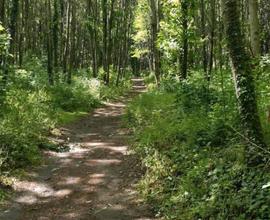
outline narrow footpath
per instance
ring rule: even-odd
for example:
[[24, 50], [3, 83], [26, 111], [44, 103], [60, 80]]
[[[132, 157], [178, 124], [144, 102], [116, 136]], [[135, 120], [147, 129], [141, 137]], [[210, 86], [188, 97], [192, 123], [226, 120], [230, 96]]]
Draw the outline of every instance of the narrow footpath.
[[111, 103], [105, 103], [102, 107], [97, 109], [92, 113], [76, 122], [69, 125], [61, 129], [61, 134], [62, 141], [67, 141], [72, 150], [62, 153], [46, 152], [45, 161], [43, 166], [30, 172], [24, 180], [17, 181], [14, 186], [16, 194], [6, 209], [0, 211], [0, 220], [7, 220], [113, 220], [153, 220], [150, 208], [138, 202], [138, 196], [134, 186], [138, 181], [141, 175], [140, 164], [134, 155], [129, 155], [127, 143], [128, 137], [128, 132], [123, 128], [122, 119], [126, 103], [133, 97], [144, 90], [143, 81], [139, 79], [133, 79], [134, 85], [133, 90], [125, 97], [120, 98], [119, 101]]

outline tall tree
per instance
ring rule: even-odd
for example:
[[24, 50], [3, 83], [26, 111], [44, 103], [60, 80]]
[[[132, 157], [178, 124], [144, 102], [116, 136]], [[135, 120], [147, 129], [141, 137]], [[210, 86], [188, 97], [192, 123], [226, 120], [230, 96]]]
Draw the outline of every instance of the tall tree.
[[181, 2], [182, 23], [182, 36], [183, 46], [182, 59], [181, 76], [182, 79], [186, 79], [187, 78], [188, 66], [188, 54], [189, 50], [188, 39], [188, 13], [189, 5], [188, 0], [184, 0], [182, 1]]
[[53, 49], [52, 32], [52, 22], [51, 18], [52, 18], [51, 0], [46, 0], [47, 16], [48, 14], [47, 23], [47, 37], [46, 35], [47, 41], [47, 69], [49, 82], [52, 86], [54, 84], [54, 80], [53, 65]]
[[158, 85], [160, 82], [160, 52], [157, 46], [157, 42], [159, 29], [160, 9], [160, 0], [149, 0], [149, 2], [151, 13], [151, 39], [152, 45], [151, 43], [152, 52], [153, 66], [156, 78], [156, 81]]
[[56, 70], [58, 67], [58, 62], [59, 58], [58, 54], [59, 44], [59, 23], [60, 25], [59, 16], [59, 0], [54, 0], [54, 6], [53, 23], [53, 48], [54, 54], [53, 52], [54, 58], [54, 66]]
[[236, 92], [241, 120], [246, 133], [246, 136], [250, 141], [247, 148], [248, 162], [251, 164], [256, 164], [261, 162], [256, 153], [256, 146], [261, 147], [265, 147], [264, 137], [263, 136], [262, 129], [258, 112], [254, 82], [251, 64], [251, 58], [246, 48], [245, 38], [243, 33], [241, 29], [240, 14], [239, 9], [239, 4], [238, 0], [222, 0], [224, 8], [225, 27], [226, 31], [227, 39], [227, 45], [229, 52], [232, 64], [232, 70], [234, 78]]
[[211, 5], [210, 3], [211, 9], [211, 21], [210, 42], [210, 50], [209, 61], [208, 78], [207, 76], [209, 82], [212, 74], [212, 73], [214, 58], [214, 49], [215, 37], [216, 19], [216, 0], [211, 0]]
[[[12, 0], [12, 4], [10, 18], [10, 24], [9, 28], [10, 36], [10, 52], [14, 57], [15, 55], [15, 45], [16, 41], [17, 25], [17, 21], [19, 14], [19, 0]], [[14, 59], [13, 60], [14, 62]]]
[[102, 9], [103, 27], [103, 68], [105, 72], [104, 80], [107, 84], [108, 83], [107, 80], [108, 79], [107, 76], [109, 74], [108, 55], [108, 31], [107, 33], [108, 25], [108, 5], [107, 0], [102, 0]]
[[206, 46], [207, 48], [206, 41], [206, 28], [205, 9], [206, 11], [205, 6], [205, 1], [203, 0], [201, 0], [200, 4], [201, 6], [201, 34], [203, 43], [202, 48], [203, 64], [203, 68], [206, 75], [207, 71], [207, 53]]

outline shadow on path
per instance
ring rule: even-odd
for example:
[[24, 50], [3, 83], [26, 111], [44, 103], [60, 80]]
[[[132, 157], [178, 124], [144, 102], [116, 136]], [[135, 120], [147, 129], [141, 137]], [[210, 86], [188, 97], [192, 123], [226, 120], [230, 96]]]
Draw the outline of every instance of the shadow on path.
[[127, 138], [128, 138], [127, 132], [121, 125], [121, 119], [123, 115], [126, 101], [145, 89], [142, 80], [138, 79], [133, 79], [134, 85], [133, 91], [126, 97], [122, 97], [119, 102], [107, 103], [102, 107], [80, 120], [61, 129], [63, 133], [63, 139], [69, 139], [71, 150], [70, 152], [61, 153], [45, 152], [45, 163], [42, 167], [30, 172], [26, 180], [16, 182], [14, 187], [17, 194], [8, 208], [0, 213], [0, 220], [66, 220], [71, 219], [82, 220], [143, 220], [152, 219], [149, 207], [139, 204], [137, 200], [137, 194], [134, 189], [134, 185], [141, 174], [140, 170], [139, 163], [134, 156], [128, 154]]

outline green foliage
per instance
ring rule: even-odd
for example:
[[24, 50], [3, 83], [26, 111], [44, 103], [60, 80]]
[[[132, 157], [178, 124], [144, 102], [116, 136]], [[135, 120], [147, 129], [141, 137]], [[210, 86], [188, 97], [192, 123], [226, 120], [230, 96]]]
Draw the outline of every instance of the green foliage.
[[53, 115], [51, 110], [50, 99], [46, 92], [43, 90], [29, 93], [24, 90], [11, 87], [7, 94], [5, 105], [4, 114], [0, 123], [0, 136], [1, 142], [0, 146], [1, 152], [1, 156], [4, 160], [1, 167], [5, 169], [9, 167], [18, 167], [27, 165], [37, 161], [38, 159], [38, 150], [37, 146], [46, 131], [48, 133], [49, 128], [53, 126], [55, 122], [52, 116]]
[[194, 73], [190, 80], [171, 84], [168, 79], [162, 83], [160, 89], [143, 94], [130, 104], [127, 111], [126, 118], [128, 125], [134, 131], [134, 149], [141, 157], [147, 172], [138, 186], [145, 200], [154, 205], [158, 213], [168, 219], [251, 219], [270, 219], [269, 207], [270, 201], [269, 195], [270, 191], [269, 183], [270, 177], [267, 166], [263, 169], [255, 167], [251, 168], [246, 166], [245, 155], [245, 149], [243, 141], [231, 127], [238, 130], [238, 118], [230, 82], [227, 78], [222, 79], [228, 83], [220, 90], [220, 79], [213, 79], [212, 85], [207, 88], [197, 73]]
[[61, 111], [60, 110], [59, 115], [58, 123], [61, 125], [69, 124], [89, 114], [88, 113], [88, 112], [81, 111], [71, 112]]
[[96, 107], [98, 104], [100, 84], [97, 80], [89, 80], [86, 78], [76, 78], [74, 81], [72, 86], [65, 84], [59, 84], [53, 87], [49, 88], [50, 92], [51, 92], [52, 100], [56, 108], [60, 108], [64, 110], [69, 112], [76, 111], [88, 111], [92, 109], [90, 108]]
[[270, 128], [268, 118], [268, 112], [270, 109], [270, 88], [269, 84], [270, 76], [270, 59], [269, 55], [262, 57], [260, 61], [260, 65], [258, 66], [256, 71], [257, 79], [256, 84], [258, 93], [257, 94], [261, 119], [262, 119], [262, 123], [266, 137], [266, 141], [270, 141]]
[[150, 86], [149, 85], [156, 84], [156, 77], [154, 72], [150, 72], [148, 75], [148, 72], [144, 78], [144, 81], [146, 85], [148, 85], [148, 87], [152, 87]]
[[103, 99], [110, 99], [122, 94], [131, 87], [129, 82], [121, 83], [119, 87], [113, 86], [109, 87], [103, 86], [100, 80], [87, 78], [88, 73], [84, 71], [78, 71], [77, 76], [74, 77], [71, 85], [69, 85], [59, 79], [54, 86], [48, 85], [47, 74], [42, 61], [34, 57], [24, 64], [24, 69], [15, 69], [9, 72], [9, 81], [6, 87], [5, 97], [0, 113], [0, 170], [7, 170], [27, 166], [40, 161], [40, 148], [46, 148], [51, 150], [62, 151], [61, 146], [53, 146], [49, 144], [46, 137], [56, 125], [69, 123], [85, 115], [94, 108], [98, 106]]
[[124, 94], [129, 90], [131, 89], [131, 84], [130, 80], [125, 80], [121, 82], [120, 82], [118, 86], [115, 85], [114, 80], [109, 86], [103, 85], [101, 86], [100, 91], [100, 98], [103, 100], [112, 100]]
[[1, 55], [6, 55], [8, 46], [8, 43], [9, 37], [5, 30], [1, 24], [0, 22], [0, 55], [3, 56]]
[[135, 30], [133, 35], [132, 38], [134, 42], [134, 44], [131, 52], [133, 57], [140, 58], [146, 58], [146, 57], [150, 52], [148, 46], [147, 47], [150, 32], [149, 31], [150, 21], [148, 4], [146, 0], [139, 0], [135, 12], [135, 17], [133, 25], [134, 30]]

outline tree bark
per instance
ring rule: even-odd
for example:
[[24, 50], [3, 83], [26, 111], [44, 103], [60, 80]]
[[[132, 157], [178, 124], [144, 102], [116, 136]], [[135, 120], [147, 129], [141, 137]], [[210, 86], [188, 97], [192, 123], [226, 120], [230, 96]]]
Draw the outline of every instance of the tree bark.
[[70, 23], [71, 7], [70, 2], [67, 3], [66, 15], [66, 19], [65, 24], [66, 28], [65, 39], [64, 49], [63, 66], [63, 70], [64, 76], [67, 80], [67, 73], [68, 69], [67, 67], [68, 63], [68, 59], [70, 52]]
[[207, 58], [206, 41], [206, 29], [205, 8], [205, 0], [201, 0], [201, 32], [202, 32], [201, 34], [203, 42], [202, 50], [203, 62], [203, 67], [205, 75], [207, 75]]
[[249, 14], [250, 32], [250, 39], [251, 43], [252, 53], [254, 57], [257, 57], [261, 55], [260, 34], [260, 27], [258, 15], [258, 1], [256, 0], [248, 0], [249, 6]]
[[188, 43], [188, 4], [187, 0], [183, 0], [181, 3], [182, 19], [182, 32], [183, 49], [182, 60], [181, 73], [181, 77], [182, 79], [186, 79], [187, 78], [188, 66], [188, 54], [189, 50]]
[[6, 5], [5, 7], [6, 1], [4, 0], [0, 0], [0, 21], [4, 27], [5, 25], [5, 9]]
[[216, 0], [211, 0], [211, 25], [210, 42], [210, 51], [209, 62], [209, 66], [207, 80], [210, 81], [212, 73], [214, 57], [214, 51], [215, 35], [216, 17]]
[[108, 17], [107, 12], [108, 14], [107, 4], [107, 0], [102, 0], [102, 7], [103, 29], [103, 69], [105, 73], [104, 80], [104, 81], [107, 85], [107, 76], [109, 71], [108, 66], [108, 32]]
[[[19, 12], [19, 0], [13, 0], [12, 3], [10, 22], [10, 28], [9, 26], [10, 36], [10, 52], [15, 58], [15, 44], [16, 40], [17, 24], [17, 20]], [[12, 59], [13, 61], [14, 63], [14, 59]]]
[[254, 81], [253, 76], [251, 62], [251, 58], [246, 48], [244, 35], [241, 30], [240, 15], [239, 9], [238, 0], [222, 0], [224, 5], [224, 10], [225, 26], [227, 38], [227, 45], [231, 59], [232, 69], [235, 85], [236, 93], [240, 115], [243, 127], [245, 131], [246, 137], [250, 140], [247, 144], [247, 155], [248, 163], [252, 165], [260, 163], [261, 159], [256, 152], [257, 148], [256, 146], [264, 148], [266, 145], [264, 141], [261, 124], [258, 112]]
[[157, 85], [158, 84], [160, 83], [160, 54], [159, 50], [157, 46], [157, 41], [159, 29], [159, 0], [149, 0], [151, 11], [151, 21], [152, 39], [152, 43], [151, 48], [152, 46], [153, 64], [153, 68], [155, 73]]
[[52, 13], [51, 12], [51, 4], [50, 0], [48, 0], [46, 1], [47, 11], [47, 46], [47, 68], [49, 84], [52, 85], [54, 84], [53, 64], [53, 58], [52, 41], [51, 33], [52, 27], [52, 22], [51, 17]]
[[54, 63], [54, 67], [57, 71], [58, 65], [58, 59], [59, 61], [58, 51], [59, 45], [58, 47], [59, 37], [59, 8], [59, 4], [58, 0], [54, 0], [54, 7], [53, 24], [53, 47]]

